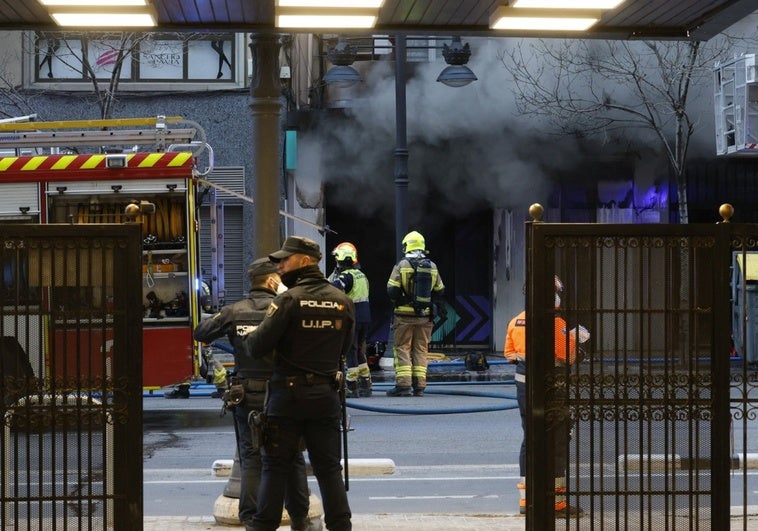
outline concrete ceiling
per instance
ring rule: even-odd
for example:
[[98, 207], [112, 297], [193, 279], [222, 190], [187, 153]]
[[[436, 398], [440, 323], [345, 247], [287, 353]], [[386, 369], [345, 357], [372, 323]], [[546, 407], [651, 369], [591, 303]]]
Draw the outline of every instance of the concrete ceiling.
[[[706, 40], [758, 9], [756, 0], [626, 0], [617, 8], [606, 12], [599, 23], [582, 36], [596, 38], [635, 39], [689, 39]], [[385, 0], [374, 34], [545, 36], [547, 34], [509, 32], [494, 32], [489, 29], [489, 16], [498, 5], [507, 4], [507, 0]], [[201, 30], [254, 32], [279, 31], [274, 25], [274, 0], [152, 0], [160, 20], [156, 31], [196, 31]], [[38, 0], [0, 0], [0, 29], [10, 30], [16, 29], [59, 30]], [[574, 36], [578, 34], [550, 35], [559, 37]]]

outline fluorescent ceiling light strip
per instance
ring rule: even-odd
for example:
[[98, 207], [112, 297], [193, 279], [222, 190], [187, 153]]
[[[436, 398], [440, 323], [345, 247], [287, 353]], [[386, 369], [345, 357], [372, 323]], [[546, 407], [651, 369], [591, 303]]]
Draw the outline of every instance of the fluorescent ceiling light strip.
[[[37, 0], [42, 4], [46, 6], [101, 6], [106, 5], [106, 0]], [[107, 6], [147, 6], [147, 0], [107, 0]]]
[[590, 10], [553, 10], [516, 8], [501, 6], [494, 11], [490, 18], [490, 28], [497, 30], [563, 31], [583, 31], [588, 29], [600, 19], [601, 15], [600, 11]]
[[276, 5], [283, 7], [303, 7], [326, 8], [370, 8], [377, 9], [381, 7], [385, 0], [277, 0]]
[[322, 15], [296, 15], [288, 14], [286, 15], [276, 15], [277, 27], [286, 28], [372, 28], [376, 23], [377, 17], [373, 15], [354, 16]]
[[152, 13], [134, 13], [126, 12], [118, 13], [110, 12], [104, 13], [80, 12], [51, 13], [50, 15], [59, 26], [84, 27], [117, 27], [121, 26], [126, 27], [148, 27], [157, 25]]
[[565, 0], [516, 0], [510, 7], [519, 8], [531, 8], [554, 9], [614, 9], [626, 0], [572, 0], [570, 3]]
[[586, 19], [531, 17], [502, 17], [491, 29], [502, 30], [567, 31], [584, 31], [596, 23], [598, 19]]
[[279, 6], [275, 8], [276, 26], [284, 28], [333, 28], [337, 29], [360, 28], [373, 28], [378, 18], [378, 10], [360, 9], [353, 8], [295, 7]]

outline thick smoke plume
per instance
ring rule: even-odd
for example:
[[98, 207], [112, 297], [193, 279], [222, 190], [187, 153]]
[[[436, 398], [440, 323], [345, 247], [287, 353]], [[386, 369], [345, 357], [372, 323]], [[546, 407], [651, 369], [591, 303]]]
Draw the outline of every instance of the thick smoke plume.
[[[479, 79], [466, 87], [453, 88], [434, 81], [446, 64], [442, 60], [430, 63], [410, 63], [406, 87], [409, 194], [409, 205], [424, 205], [428, 208], [442, 209], [455, 216], [463, 216], [475, 209], [524, 205], [543, 199], [548, 189], [548, 175], [557, 168], [565, 169], [572, 146], [559, 146], [555, 138], [537, 135], [530, 120], [516, 114], [507, 72], [497, 55], [498, 49], [509, 44], [506, 39], [478, 40], [471, 42], [472, 55], [469, 65]], [[330, 200], [344, 204], [354, 204], [364, 217], [393, 219], [394, 203], [395, 95], [394, 61], [373, 62], [360, 87], [345, 94], [351, 103], [344, 116], [325, 118], [300, 144], [301, 156], [308, 164], [300, 164], [301, 172], [313, 172], [330, 185]]]

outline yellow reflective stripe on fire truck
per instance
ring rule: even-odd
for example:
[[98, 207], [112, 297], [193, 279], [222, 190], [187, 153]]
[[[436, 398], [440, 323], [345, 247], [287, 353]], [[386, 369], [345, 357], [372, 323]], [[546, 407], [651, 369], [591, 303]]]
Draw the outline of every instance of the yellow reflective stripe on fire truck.
[[21, 169], [23, 171], [35, 170], [48, 158], [45, 156], [32, 156], [28, 161]]
[[178, 152], [174, 158], [169, 162], [168, 166], [182, 166], [186, 161], [192, 157], [192, 153], [188, 152]]
[[138, 167], [151, 167], [155, 165], [164, 155], [163, 153], [152, 153], [144, 158], [138, 165]]
[[95, 168], [105, 159], [105, 155], [93, 155], [89, 157], [85, 160], [79, 169], [90, 169]]
[[51, 170], [59, 170], [66, 169], [77, 157], [77, 155], [64, 155], [51, 166]]
[[1, 158], [0, 159], [0, 171], [6, 171], [12, 164], [18, 160], [18, 157], [3, 157]]

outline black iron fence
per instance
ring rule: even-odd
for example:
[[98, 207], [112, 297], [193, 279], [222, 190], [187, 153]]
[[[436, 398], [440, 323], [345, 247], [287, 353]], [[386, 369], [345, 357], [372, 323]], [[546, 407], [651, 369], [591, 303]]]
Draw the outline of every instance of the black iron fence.
[[141, 262], [141, 241], [139, 225], [5, 225], [0, 226], [0, 390], [3, 397], [0, 520], [3, 530], [133, 530], [142, 528], [142, 337], [140, 272]]
[[[680, 225], [551, 224], [536, 222], [527, 223], [527, 392], [530, 412], [527, 424], [527, 529], [561, 529], [668, 530], [729, 529], [731, 508], [738, 505], [746, 522], [751, 493], [747, 468], [751, 428], [755, 427], [758, 374], [752, 349], [758, 349], [758, 343], [751, 335], [751, 305], [744, 302], [753, 290], [752, 280], [734, 281], [735, 267], [752, 277], [752, 251], [758, 250], [758, 226], [726, 223]], [[556, 299], [556, 274], [564, 288]], [[740, 500], [733, 499], [732, 490], [742, 493]], [[735, 343], [743, 347], [743, 354], [736, 352]], [[758, 290], [758, 261], [754, 279]]]

